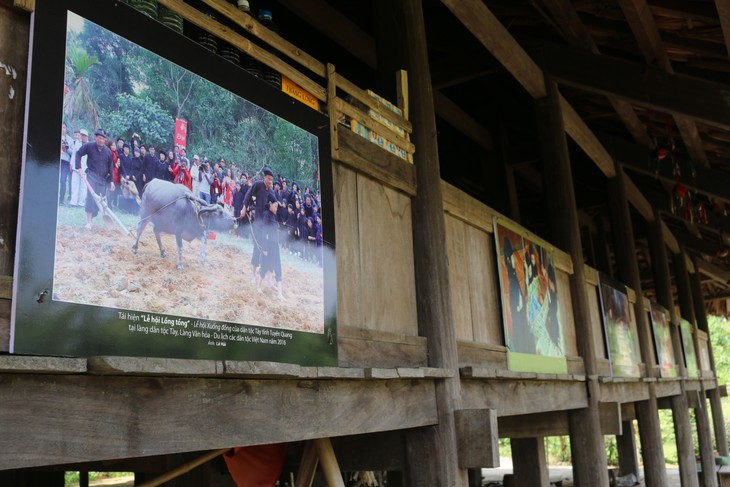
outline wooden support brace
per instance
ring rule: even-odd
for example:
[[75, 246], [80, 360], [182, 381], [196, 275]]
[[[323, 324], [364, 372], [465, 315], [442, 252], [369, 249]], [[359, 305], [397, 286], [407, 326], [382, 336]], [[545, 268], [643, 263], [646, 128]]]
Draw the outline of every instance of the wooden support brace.
[[313, 440], [327, 483], [329, 487], [345, 487], [341, 472], [334, 453], [331, 442], [329, 438], [322, 438]]
[[297, 477], [296, 484], [297, 487], [311, 487], [318, 464], [322, 467], [328, 487], [344, 487], [344, 482], [342, 476], [331, 442], [329, 438], [321, 438], [308, 441], [305, 446]]
[[315, 474], [319, 460], [316, 449], [312, 441], [308, 441], [305, 445], [301, 463], [300, 464], [295, 485], [299, 487], [311, 487]]

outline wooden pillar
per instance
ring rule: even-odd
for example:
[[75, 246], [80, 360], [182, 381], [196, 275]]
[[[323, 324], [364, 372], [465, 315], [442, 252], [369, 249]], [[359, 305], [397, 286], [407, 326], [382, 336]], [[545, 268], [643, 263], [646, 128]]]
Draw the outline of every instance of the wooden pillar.
[[[636, 254], [635, 242], [627, 195], [623, 168], [617, 164], [615, 177], [608, 179], [609, 197], [618, 273], [619, 279], [634, 289], [638, 295], [635, 310], [640, 349], [648, 376], [658, 376], [658, 370], [655, 366], [654, 351], [649, 323], [644, 305], [639, 269]], [[666, 485], [667, 479], [655, 391], [648, 400], [637, 403], [637, 412], [647, 486], [658, 487]], [[621, 463], [621, 474], [628, 474]], [[625, 448], [635, 448], [633, 442]], [[638, 468], [634, 473], [638, 475]], [[631, 437], [633, 441], [633, 429]]]
[[597, 487], [608, 486], [607, 466], [604, 443], [599, 421], [597, 372], [594, 333], [591, 323], [579, 224], [569, 157], [557, 86], [553, 80], [546, 78], [546, 97], [536, 100], [537, 123], [542, 154], [544, 186], [548, 192], [548, 209], [553, 243], [571, 255], [574, 265], [570, 281], [574, 320], [579, 353], [583, 357], [586, 373], [590, 377], [587, 381], [589, 403], [587, 408], [569, 411], [569, 424], [574, 478], [577, 485]]
[[634, 433], [633, 420], [622, 421], [622, 435], [616, 435], [618, 459], [620, 475], [626, 475], [633, 473], [639, 479], [639, 465], [637, 451], [637, 447]]
[[648, 383], [649, 396], [647, 400], [635, 402], [635, 407], [639, 429], [646, 487], [665, 487], [668, 483], [659, 418], [655, 383]]
[[389, 8], [389, 15], [395, 16], [399, 25], [397, 32], [401, 37], [407, 59], [403, 60], [408, 71], [410, 112], [413, 128], [412, 139], [417, 149], [414, 159], [418, 191], [412, 201], [413, 233], [418, 322], [420, 335], [426, 337], [430, 366], [454, 370], [454, 377], [436, 381], [436, 399], [439, 422], [436, 426], [407, 431], [406, 436], [407, 483], [412, 486], [435, 485], [464, 487], [468, 485], [467, 469], [459, 469], [454, 411], [461, 408], [461, 392], [449, 280], [444, 218], [437, 141], [437, 133], [423, 13], [421, 0], [399, 0], [395, 2], [386, 2]]
[[[649, 227], [649, 238], [652, 264], [657, 302], [670, 311], [673, 344], [678, 367], [681, 374], [685, 376], [685, 369], [682, 357], [682, 351], [677, 326], [679, 319], [674, 303], [671, 285], [671, 278], [667, 253], [664, 241], [661, 216], [655, 210], [655, 219]], [[671, 404], [679, 461], [681, 485], [685, 487], [698, 486], [697, 470], [695, 462], [688, 403], [686, 398], [684, 383], [682, 383], [682, 393], [671, 398]]]
[[[699, 446], [703, 483], [704, 487], [717, 487], [717, 479], [714, 469], [714, 457], [709, 420], [706, 409], [706, 403], [704, 386], [700, 380], [701, 387], [700, 396], [701, 400], [695, 410], [695, 421]], [[675, 280], [677, 287], [677, 294], [682, 316], [692, 323], [696, 323], [696, 316], [693, 297], [686, 260], [686, 255], [680, 246], [680, 253], [674, 258], [675, 270]], [[697, 332], [694, 336], [695, 350], [699, 350], [697, 343]]]
[[534, 437], [528, 438], [511, 439], [511, 445], [514, 477], [513, 478], [515, 487], [549, 487], [549, 473], [547, 467], [544, 442], [544, 437]]
[[502, 157], [502, 163], [504, 167], [506, 182], [506, 186], [509, 202], [509, 214], [512, 220], [518, 223], [521, 221], [519, 201], [516, 184], [514, 166], [511, 164], [509, 152], [509, 144], [508, 129], [504, 124], [500, 124], [499, 128], [500, 144], [500, 150]]
[[634, 290], [638, 296], [634, 308], [641, 355], [647, 371], [646, 375], [652, 377], [658, 376], [658, 370], [655, 366], [655, 356], [650, 327], [647, 317], [647, 311], [644, 306], [643, 294], [638, 263], [636, 257], [636, 249], [629, 205], [626, 192], [624, 171], [621, 165], [617, 163], [615, 177], [609, 178], [608, 183], [609, 197], [615, 253], [619, 279]]
[[686, 261], [686, 256], [682, 247], [680, 247], [680, 252], [676, 254], [674, 259], [675, 275], [675, 279], [677, 290], [677, 300], [679, 304], [681, 315], [691, 323], [695, 324], [695, 313], [694, 306]]
[[606, 230], [604, 226], [604, 220], [603, 216], [598, 216], [596, 223], [596, 232], [594, 240], [595, 268], [613, 277], [614, 273], [611, 264], [611, 259], [609, 251]]
[[715, 472], [714, 454], [712, 442], [712, 435], [710, 427], [709, 415], [707, 409], [707, 401], [705, 391], [702, 390], [697, 393], [699, 397], [697, 407], [695, 407], [695, 422], [697, 430], [702, 470], [703, 487], [718, 487], [717, 476]]
[[[721, 402], [719, 389], [716, 387], [706, 392], [706, 394], [709, 398], [712, 411], [712, 417], [713, 429], [715, 437], [716, 449], [719, 455], [724, 456], [729, 456], [730, 452], [728, 446], [728, 442]], [[700, 277], [696, 261], [694, 261], [695, 272], [690, 277], [696, 320], [698, 329], [702, 330], [709, 334], [709, 327], [702, 293]], [[709, 350], [710, 362], [711, 368], [717, 377], [717, 372], [713, 352], [710, 339]]]
[[692, 434], [688, 403], [685, 393], [671, 397], [671, 404], [679, 464], [680, 479], [682, 487], [697, 487], [699, 486]]
[[15, 71], [15, 76], [7, 76], [4, 69], [0, 78], [0, 138], [3, 142], [3, 148], [0, 155], [0, 275], [13, 275], [21, 166], [23, 147], [24, 114], [28, 56], [29, 36], [29, 14], [11, 7], [12, 2], [0, 2], [0, 60], [11, 69]]

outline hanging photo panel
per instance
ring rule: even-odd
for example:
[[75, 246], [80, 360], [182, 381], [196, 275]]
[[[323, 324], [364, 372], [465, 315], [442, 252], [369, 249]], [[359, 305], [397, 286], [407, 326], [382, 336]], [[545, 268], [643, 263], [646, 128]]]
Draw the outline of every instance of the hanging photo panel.
[[34, 14], [25, 157], [23, 162], [10, 349], [15, 353], [79, 356], [116, 355], [285, 362], [309, 365], [337, 365], [336, 286], [329, 135], [327, 118], [189, 39], [120, 2], [61, 0], [39, 3]]
[[652, 302], [650, 312], [654, 341], [657, 358], [657, 364], [659, 365], [662, 377], [674, 377], [678, 376], [672, 341], [668, 313], [666, 309], [656, 303]]
[[694, 340], [693, 336], [694, 332], [694, 327], [690, 322], [684, 319], [681, 319], [680, 332], [684, 354], [685, 364], [688, 377], [698, 377], [699, 374], [698, 369], [697, 353], [694, 344]]
[[601, 274], [600, 279], [600, 295], [605, 337], [613, 376], [622, 377], [640, 377], [639, 365], [641, 361], [633, 307], [629, 301], [627, 291], [625, 286]]
[[494, 225], [503, 315], [503, 323], [510, 370], [517, 371], [551, 373], [567, 373], [563, 332], [557, 290], [552, 248], [506, 219], [495, 218]]

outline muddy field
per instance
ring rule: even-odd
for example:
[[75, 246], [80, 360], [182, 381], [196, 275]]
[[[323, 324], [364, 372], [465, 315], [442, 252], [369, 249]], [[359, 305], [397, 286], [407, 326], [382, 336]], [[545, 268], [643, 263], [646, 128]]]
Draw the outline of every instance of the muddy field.
[[76, 225], [58, 225], [53, 296], [55, 300], [145, 312], [159, 313], [218, 321], [268, 326], [284, 329], [323, 332], [323, 286], [321, 270], [314, 264], [303, 261], [281, 250], [284, 300], [280, 300], [274, 290], [265, 287], [260, 291], [251, 280], [252, 241], [223, 234], [208, 242], [206, 263], [203, 267], [198, 262], [201, 246], [200, 241], [184, 242], [183, 270], [176, 270], [177, 251], [174, 236], [163, 235], [163, 245], [169, 256], [162, 258], [150, 226], [143, 234], [137, 256], [131, 253], [133, 238], [123, 233], [120, 227], [97, 223], [90, 231]]

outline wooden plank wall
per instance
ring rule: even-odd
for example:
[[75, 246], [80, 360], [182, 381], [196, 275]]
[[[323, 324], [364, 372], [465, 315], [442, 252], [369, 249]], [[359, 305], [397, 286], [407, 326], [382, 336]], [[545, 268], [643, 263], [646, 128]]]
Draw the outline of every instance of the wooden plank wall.
[[383, 367], [404, 366], [426, 366], [426, 340], [418, 335], [410, 196], [345, 165], [335, 161], [333, 165], [333, 187], [337, 249], [336, 254], [338, 287], [339, 365], [348, 367], [379, 366]]
[[492, 235], [448, 214], [445, 217], [446, 225], [450, 281], [452, 293], [453, 309], [457, 340], [496, 345], [502, 345], [502, 339], [499, 294], [496, 269], [494, 244]]
[[[506, 368], [504, 341], [502, 326], [501, 304], [493, 229], [493, 217], [501, 215], [447, 183], [442, 183], [444, 202], [451, 291], [457, 339], [460, 343], [460, 364], [464, 366], [488, 363]], [[578, 353], [571, 299], [569, 277], [572, 272], [572, 262], [567, 254], [555, 248], [554, 258], [556, 271], [556, 283], [564, 332], [565, 352], [567, 357], [577, 364], [574, 370], [571, 364], [571, 373], [583, 373], [582, 364]], [[596, 317], [600, 317], [596, 307]]]

